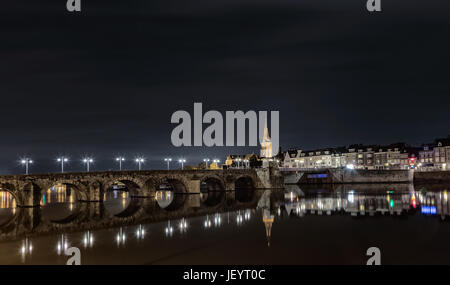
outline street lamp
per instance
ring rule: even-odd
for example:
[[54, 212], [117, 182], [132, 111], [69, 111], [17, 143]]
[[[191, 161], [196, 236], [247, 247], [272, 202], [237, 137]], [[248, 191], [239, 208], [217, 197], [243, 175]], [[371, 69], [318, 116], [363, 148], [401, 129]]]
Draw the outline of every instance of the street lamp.
[[25, 158], [21, 160], [21, 164], [25, 165], [25, 174], [28, 175], [29, 164], [32, 164], [33, 162], [32, 160], [28, 158]]
[[241, 159], [239, 158], [235, 160], [238, 162], [237, 167], [239, 170], [240, 166]]
[[65, 172], [64, 171], [64, 163], [67, 162], [68, 162], [68, 158], [64, 157], [57, 158], [57, 161], [60, 162], [61, 162], [61, 173]]
[[173, 160], [170, 158], [165, 158], [164, 161], [167, 162], [167, 170], [170, 170], [170, 162]]
[[93, 163], [93, 159], [88, 157], [89, 158], [84, 158], [83, 161], [87, 166], [87, 172], [91, 171], [90, 170], [90, 164]]
[[143, 157], [139, 157], [135, 159], [136, 163], [138, 163], [138, 168], [140, 172], [141, 169], [141, 164], [145, 162], [145, 159]]
[[116, 160], [117, 161], [119, 162], [119, 169], [121, 172], [122, 168], [122, 162], [126, 160], [125, 159], [124, 157], [117, 157]]
[[205, 163], [205, 168], [208, 169], [208, 162], [211, 160], [207, 158], [203, 159], [203, 160]]
[[249, 168], [249, 160], [245, 159], [244, 162], [244, 168]]
[[180, 159], [178, 161], [181, 165], [183, 171], [184, 168], [184, 163], [187, 161], [184, 159]]

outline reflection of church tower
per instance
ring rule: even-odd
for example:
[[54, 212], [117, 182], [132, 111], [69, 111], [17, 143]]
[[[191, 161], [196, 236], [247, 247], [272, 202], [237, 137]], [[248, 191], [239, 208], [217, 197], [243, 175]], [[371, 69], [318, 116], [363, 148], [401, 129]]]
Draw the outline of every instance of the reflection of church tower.
[[263, 215], [262, 219], [265, 226], [266, 231], [266, 235], [268, 247], [270, 247], [271, 233], [272, 225], [274, 221], [274, 216], [270, 214], [270, 211], [266, 209], [263, 210]]
[[261, 142], [261, 151], [260, 153], [261, 157], [267, 158], [271, 158], [272, 156], [272, 146], [267, 125], [267, 120], [266, 118], [264, 130], [264, 135]]

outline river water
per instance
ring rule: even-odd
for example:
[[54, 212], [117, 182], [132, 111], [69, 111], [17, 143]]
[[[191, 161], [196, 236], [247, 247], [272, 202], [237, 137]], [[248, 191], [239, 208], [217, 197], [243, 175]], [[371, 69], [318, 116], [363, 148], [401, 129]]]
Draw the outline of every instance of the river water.
[[115, 191], [105, 194], [104, 203], [85, 203], [77, 202], [74, 194], [64, 189], [54, 189], [48, 192], [40, 207], [33, 209], [17, 208], [13, 197], [8, 192], [0, 192], [0, 264], [65, 264], [68, 258], [64, 253], [65, 248], [77, 247], [81, 250], [81, 264], [365, 264], [368, 259], [366, 252], [369, 247], [379, 247], [381, 254], [381, 264], [450, 264], [450, 247], [448, 241], [450, 237], [448, 186], [438, 185], [377, 184], [373, 185], [308, 186], [287, 185], [284, 190], [251, 190], [252, 199], [241, 202], [235, 199], [238, 193], [229, 193], [221, 197], [217, 203], [203, 203], [206, 197], [199, 197], [200, 204], [191, 208], [196, 197], [182, 197], [172, 192], [161, 192], [153, 199], [131, 199], [126, 191]]

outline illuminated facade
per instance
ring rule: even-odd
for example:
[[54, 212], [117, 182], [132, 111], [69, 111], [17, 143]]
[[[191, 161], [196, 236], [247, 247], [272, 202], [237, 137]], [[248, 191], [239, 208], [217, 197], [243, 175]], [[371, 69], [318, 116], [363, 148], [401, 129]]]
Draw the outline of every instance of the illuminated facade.
[[273, 157], [272, 152], [272, 145], [267, 125], [267, 120], [265, 123], [264, 131], [264, 135], [260, 144], [261, 144], [260, 156], [263, 158], [271, 158]]

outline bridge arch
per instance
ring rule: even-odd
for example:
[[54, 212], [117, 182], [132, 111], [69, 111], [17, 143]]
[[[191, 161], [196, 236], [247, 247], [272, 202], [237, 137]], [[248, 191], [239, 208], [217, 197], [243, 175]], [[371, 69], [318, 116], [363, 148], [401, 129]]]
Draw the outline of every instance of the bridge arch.
[[78, 181], [68, 180], [57, 180], [42, 184], [33, 186], [39, 194], [36, 198], [39, 198], [39, 204], [41, 207], [43, 221], [47, 223], [61, 225], [69, 224], [78, 218], [82, 212], [82, 203], [79, 203], [88, 199], [88, 192], [85, 186]]
[[143, 191], [139, 181], [137, 181], [128, 177], [120, 177], [120, 178], [107, 181], [105, 184], [103, 196], [103, 206], [108, 214], [115, 218], [124, 219], [135, 217], [142, 207], [142, 201], [138, 197], [142, 196]]
[[234, 184], [235, 190], [235, 199], [239, 202], [250, 202], [253, 198], [255, 190], [255, 186], [256, 184], [254, 180], [251, 176], [245, 175], [241, 176], [240, 176], [235, 180]]
[[0, 183], [0, 191], [3, 192], [9, 193], [15, 199], [17, 207], [18, 206], [23, 206], [23, 195], [21, 191], [17, 191], [15, 186], [13, 184], [7, 183]]
[[222, 179], [216, 176], [207, 176], [202, 179], [200, 183], [200, 198], [202, 203], [207, 206], [215, 206], [219, 204], [224, 200], [225, 196], [225, 184]]
[[156, 188], [156, 196], [155, 196], [157, 203], [161, 209], [168, 211], [172, 211], [180, 209], [185, 203], [189, 192], [187, 186], [187, 182], [182, 177], [170, 176], [163, 176], [158, 180]]

